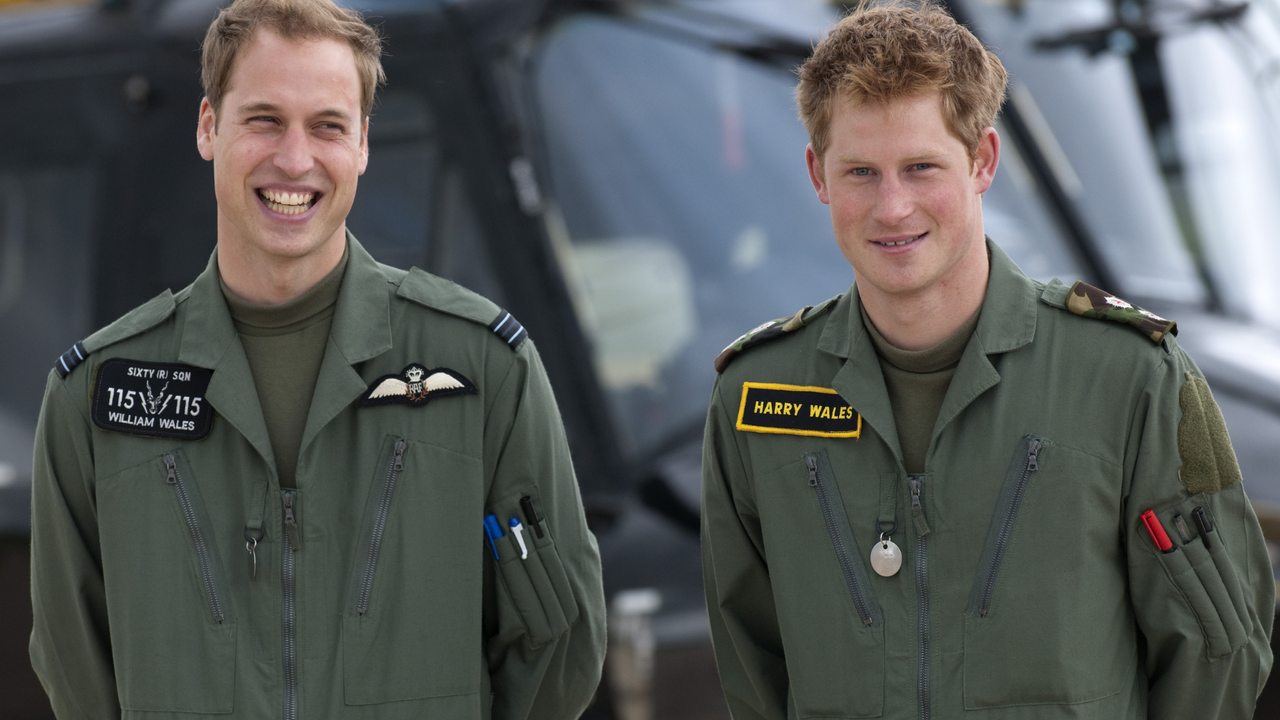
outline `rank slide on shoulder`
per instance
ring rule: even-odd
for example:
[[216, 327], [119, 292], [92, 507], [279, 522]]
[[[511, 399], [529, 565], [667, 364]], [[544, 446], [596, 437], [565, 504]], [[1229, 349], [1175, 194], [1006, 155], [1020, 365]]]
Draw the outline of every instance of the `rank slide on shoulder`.
[[744, 382], [741, 402], [736, 424], [737, 430], [761, 433], [847, 438], [860, 436], [862, 418], [834, 389], [811, 386], [801, 386], [771, 383]]
[[112, 357], [98, 367], [90, 414], [93, 422], [102, 429], [148, 437], [199, 440], [208, 435], [212, 425], [212, 409], [204, 399], [213, 371], [183, 364], [151, 362]]

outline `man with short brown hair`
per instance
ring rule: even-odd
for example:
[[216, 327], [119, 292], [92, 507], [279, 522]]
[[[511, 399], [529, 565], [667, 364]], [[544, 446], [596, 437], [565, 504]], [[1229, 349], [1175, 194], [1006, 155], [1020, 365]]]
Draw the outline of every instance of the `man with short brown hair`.
[[1261, 531], [1246, 497], [1225, 425], [1201, 373], [1174, 340], [1175, 324], [1083, 283], [1029, 280], [983, 231], [982, 200], [1000, 161], [1000, 138], [993, 126], [1007, 80], [997, 58], [937, 6], [862, 7], [836, 25], [802, 69], [797, 101], [811, 139], [805, 158], [818, 199], [829, 206], [837, 243], [854, 271], [850, 292], [752, 330], [721, 353], [706, 429], [703, 475], [703, 562], [712, 635], [726, 697], [735, 718], [1160, 718], [1248, 718], [1269, 671], [1275, 587]]
[[368, 159], [368, 117], [382, 72], [380, 37], [354, 13], [325, 0], [237, 0], [210, 27], [204, 49], [206, 96], [200, 107], [196, 147], [214, 167], [218, 245], [206, 269], [187, 289], [164, 293], [77, 344], [59, 359], [46, 387], [34, 459], [32, 539], [33, 664], [60, 718], [229, 716], [243, 718], [494, 718], [559, 720], [578, 716], [595, 691], [604, 655], [604, 613], [598, 549], [586, 523], [558, 410], [537, 351], [516, 318], [478, 295], [416, 269], [407, 272], [376, 263], [344, 226]]

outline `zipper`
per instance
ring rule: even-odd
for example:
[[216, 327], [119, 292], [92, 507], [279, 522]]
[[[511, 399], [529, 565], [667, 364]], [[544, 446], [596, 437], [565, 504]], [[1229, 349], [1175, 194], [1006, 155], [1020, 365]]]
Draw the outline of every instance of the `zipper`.
[[294, 511], [295, 491], [287, 490], [282, 493], [282, 499], [284, 514], [284, 533], [282, 571], [284, 598], [283, 622], [284, 626], [284, 652], [285, 720], [297, 720], [297, 657], [295, 611], [295, 561], [294, 554], [300, 546], [298, 530]]
[[852, 564], [853, 560], [841, 532], [826, 485], [822, 480], [819, 474], [815, 455], [805, 456], [809, 474], [809, 485], [815, 488], [826, 526], [832, 539], [848, 590], [852, 598], [864, 626], [873, 625], [873, 619], [866, 601], [857, 581]]
[[357, 608], [357, 615], [364, 615], [367, 610], [382, 538], [397, 477], [403, 468], [403, 456], [408, 444], [402, 439], [398, 439], [395, 444], [393, 457], [388, 469], [379, 504], [376, 513], [363, 578], [361, 583]]
[[213, 565], [211, 555], [203, 534], [198, 524], [194, 507], [186, 486], [177, 468], [174, 454], [166, 454], [163, 459], [167, 469], [167, 483], [175, 487], [182, 513], [186, 521], [194, 543], [207, 598], [209, 602], [214, 622], [220, 624], [224, 622], [224, 615], [214, 582]]
[[978, 617], [984, 617], [989, 613], [994, 587], [1002, 560], [1027, 483], [1032, 473], [1038, 470], [1038, 454], [1042, 447], [1042, 443], [1039, 439], [1031, 438], [1020, 472], [1015, 482], [1012, 498], [999, 527], [994, 548], [993, 559], [985, 580], [978, 607]]
[[928, 557], [927, 546], [928, 525], [925, 521], [921, 499], [923, 476], [908, 477], [914, 523], [917, 530], [916, 577], [919, 600], [918, 615], [918, 651], [919, 655], [918, 676], [919, 716], [922, 720], [928, 720], [930, 716], [929, 694], [930, 648], [929, 594], [928, 589], [927, 564]]

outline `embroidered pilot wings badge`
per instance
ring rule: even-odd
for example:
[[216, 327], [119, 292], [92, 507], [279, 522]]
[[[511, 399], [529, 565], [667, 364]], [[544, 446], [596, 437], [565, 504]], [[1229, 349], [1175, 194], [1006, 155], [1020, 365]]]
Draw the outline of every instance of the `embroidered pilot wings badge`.
[[461, 373], [444, 367], [429, 370], [417, 363], [411, 363], [398, 375], [386, 375], [373, 381], [357, 404], [362, 407], [391, 404], [403, 404], [418, 408], [433, 399], [455, 395], [477, 393], [477, 387]]

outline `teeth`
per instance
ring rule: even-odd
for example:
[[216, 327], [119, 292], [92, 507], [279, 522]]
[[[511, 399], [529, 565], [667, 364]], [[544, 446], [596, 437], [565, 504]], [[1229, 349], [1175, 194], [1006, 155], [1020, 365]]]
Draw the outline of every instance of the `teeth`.
[[901, 246], [919, 239], [923, 234], [921, 236], [917, 236], [906, 240], [895, 242], [886, 242], [880, 244], [890, 247]]
[[275, 212], [288, 215], [298, 214], [308, 209], [316, 193], [297, 193], [277, 192], [272, 190], [264, 189], [259, 191], [268, 207]]

